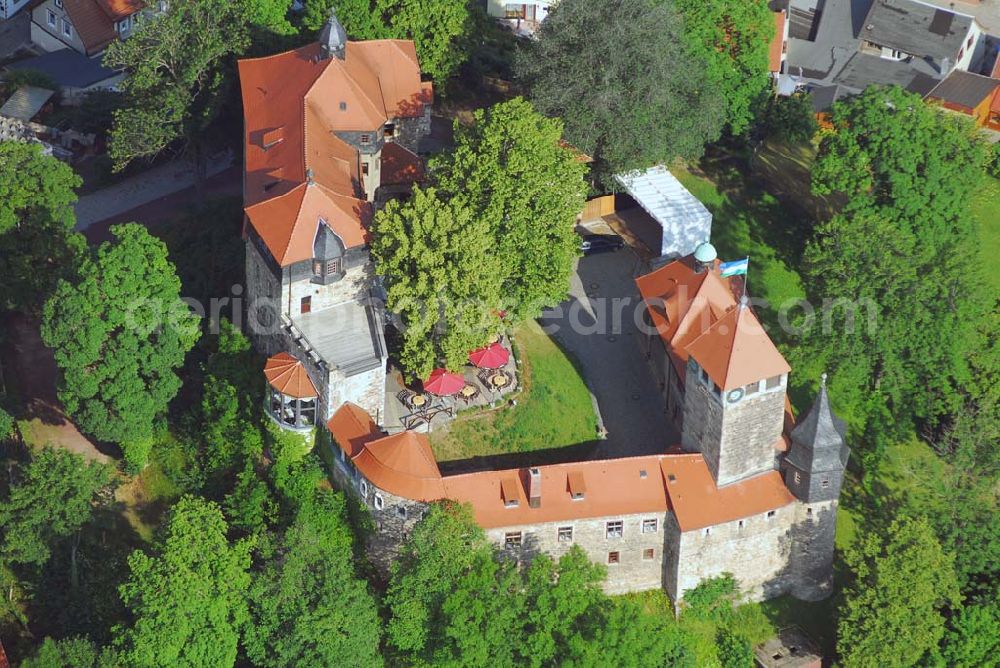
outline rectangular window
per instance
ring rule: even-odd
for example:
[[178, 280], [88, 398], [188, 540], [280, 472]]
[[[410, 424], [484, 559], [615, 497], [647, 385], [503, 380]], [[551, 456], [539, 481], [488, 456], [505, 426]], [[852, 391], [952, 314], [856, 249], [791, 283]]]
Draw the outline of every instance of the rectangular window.
[[397, 506], [397, 514], [401, 519], [405, 520], [407, 517], [407, 510], [405, 506], [399, 505], [401, 506]]
[[654, 518], [655, 519], [644, 519], [642, 523], [642, 533], [653, 533], [657, 532], [658, 526], [658, 520]]
[[776, 511], [772, 510], [767, 512], [767, 519], [771, 519], [775, 517], [776, 513]]
[[364, 176], [368, 176], [369, 174], [369, 165], [367, 162], [363, 162], [362, 165], [362, 175]]
[[513, 532], [507, 532], [505, 535], [504, 546], [508, 549], [517, 549], [521, 547], [522, 541], [522, 532], [518, 531]]
[[711, 529], [710, 527], [706, 527], [705, 529], [704, 527], [703, 533], [705, 536], [709, 536], [711, 533]]
[[828, 488], [830, 483], [829, 479], [825, 479], [821, 480], [821, 488], [825, 488], [824, 489]]
[[609, 521], [606, 524], [606, 538], [621, 538], [623, 535], [623, 521], [619, 520]]
[[759, 382], [760, 381], [748, 384], [744, 387], [745, 393], [748, 396], [755, 394], [759, 391]]
[[311, 312], [311, 296], [301, 297], [300, 304], [300, 314], [307, 314]]
[[387, 123], [384, 127], [384, 137], [388, 138], [392, 138], [395, 132], [395, 128], [393, 123]]
[[558, 542], [573, 542], [573, 526], [568, 526], [566, 527], [559, 527], [557, 532], [557, 536]]
[[620, 563], [620, 553], [617, 551], [612, 551], [608, 553], [608, 559], [607, 563], [610, 565], [616, 565]]
[[361, 145], [369, 145], [371, 141], [371, 136], [368, 134], [361, 134], [359, 138], [359, 141]]
[[738, 525], [738, 529], [743, 529], [745, 525], [745, 521], [743, 520], [739, 520]]
[[777, 376], [771, 377], [766, 380], [765, 386], [767, 390], [770, 390], [780, 386], [781, 384], [781, 375]]
[[647, 548], [643, 550], [642, 559], [646, 561], [652, 561], [655, 557], [655, 548]]
[[47, 10], [47, 22], [49, 26], [55, 28], [57, 24], [57, 18], [55, 13], [50, 10]]
[[334, 258], [336, 259], [327, 260], [326, 265], [326, 275], [328, 276], [340, 273], [342, 264], [340, 263], [342, 262], [340, 258]]
[[793, 475], [794, 480], [794, 484], [799, 485], [801, 482], [801, 475], [799, 471], [795, 471]]
[[69, 38], [73, 38], [73, 29], [72, 25], [68, 21], [64, 19], [63, 22], [63, 33], [65, 37]]

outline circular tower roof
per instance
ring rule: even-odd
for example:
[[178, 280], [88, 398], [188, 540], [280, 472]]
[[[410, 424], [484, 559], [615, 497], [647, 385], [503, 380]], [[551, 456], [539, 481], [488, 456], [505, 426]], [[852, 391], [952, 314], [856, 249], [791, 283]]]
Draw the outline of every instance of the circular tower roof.
[[717, 252], [714, 246], [707, 241], [705, 241], [697, 246], [694, 252], [694, 259], [701, 263], [712, 263], [717, 257]]

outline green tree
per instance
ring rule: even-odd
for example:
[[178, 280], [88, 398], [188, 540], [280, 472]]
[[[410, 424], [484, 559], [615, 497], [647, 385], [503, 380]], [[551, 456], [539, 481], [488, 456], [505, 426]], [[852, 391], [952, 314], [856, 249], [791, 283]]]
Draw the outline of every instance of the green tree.
[[0, 173], [11, 176], [0, 180], [0, 276], [4, 277], [0, 290], [0, 306], [39, 312], [45, 299], [54, 289], [59, 279], [71, 277], [79, 255], [86, 246], [83, 237], [74, 231], [75, 221], [73, 206], [77, 198], [74, 190], [80, 186], [81, 180], [68, 165], [51, 156], [44, 155], [39, 144], [5, 141], [0, 143]]
[[90, 519], [98, 492], [110, 483], [110, 470], [107, 466], [67, 451], [46, 447], [32, 453], [30, 461], [17, 472], [6, 496], [0, 503], [0, 526], [2, 537], [0, 552], [4, 561], [22, 564], [42, 565], [47, 561], [56, 542], [75, 533]]
[[745, 131], [752, 118], [752, 103], [769, 85], [769, 45], [774, 33], [774, 20], [766, 0], [676, 0], [677, 7], [684, 19], [684, 35], [693, 53], [708, 65], [707, 74], [717, 85], [726, 108], [726, 117], [733, 135]]
[[79, 426], [95, 437], [121, 444], [131, 467], [143, 467], [155, 423], [182, 384], [174, 370], [182, 365], [185, 355], [198, 339], [197, 320], [179, 298], [180, 283], [168, 258], [165, 245], [135, 223], [111, 228], [114, 241], [103, 244], [93, 256], [84, 259], [79, 269], [80, 280], [74, 284], [63, 280], [45, 306], [42, 333], [45, 344], [53, 348], [62, 374], [58, 395]]
[[335, 10], [338, 19], [347, 31], [350, 38], [360, 40], [381, 39], [387, 36], [386, 25], [381, 21], [373, 0], [305, 0], [302, 21], [303, 28], [310, 32], [319, 31], [329, 19], [331, 9]]
[[[841, 214], [818, 228], [805, 253], [806, 286], [816, 305], [825, 300], [834, 307], [823, 310], [824, 327], [814, 327], [795, 354], [821, 360], [833, 376], [832, 391], [857, 430], [864, 431], [867, 450], [860, 453], [867, 467], [875, 464], [885, 443], [911, 432], [919, 424], [931, 424], [959, 409], [966, 389], [975, 386], [969, 366], [971, 354], [981, 342], [979, 328], [990, 305], [978, 269], [967, 260], [970, 249], [978, 246], [977, 231], [969, 211], [970, 198], [982, 179], [983, 150], [969, 123], [926, 106], [918, 97], [896, 88], [870, 88], [861, 95], [833, 105], [834, 132], [825, 135], [813, 173], [813, 190], [821, 195], [840, 191], [848, 200]], [[874, 314], [875, 323], [864, 322], [868, 313]]]
[[98, 664], [99, 651], [90, 640], [82, 637], [76, 637], [57, 640], [46, 637], [33, 657], [28, 658], [21, 662], [21, 668], [95, 668]]
[[378, 273], [386, 278], [387, 306], [400, 319], [403, 343], [399, 361], [414, 376], [424, 378], [441, 360], [447, 368], [458, 369], [466, 362], [468, 351], [484, 344], [499, 328], [500, 288], [502, 277], [499, 259], [494, 251], [489, 222], [476, 216], [467, 204], [458, 199], [443, 201], [435, 190], [417, 188], [408, 202], [391, 201], [376, 215], [372, 251]]
[[809, 94], [797, 93], [790, 96], [768, 96], [761, 113], [760, 127], [767, 138], [773, 138], [792, 143], [809, 142], [818, 131], [818, 124]]
[[574, 260], [578, 253], [579, 239], [573, 228], [576, 217], [583, 208], [586, 192], [584, 177], [586, 167], [573, 152], [561, 145], [562, 123], [556, 119], [547, 119], [536, 112], [530, 103], [519, 97], [476, 112], [473, 125], [455, 124], [455, 149], [432, 162], [431, 169], [440, 193], [447, 199], [459, 198], [489, 227], [493, 245], [491, 252], [502, 258], [502, 302], [506, 311], [517, 320], [537, 316], [542, 308], [561, 302], [566, 297]]
[[411, 535], [393, 564], [385, 604], [390, 616], [386, 631], [386, 639], [389, 646], [402, 655], [412, 657], [429, 656], [440, 639], [443, 605], [455, 584], [462, 576], [491, 556], [491, 548], [482, 530], [474, 523], [470, 507], [448, 502], [432, 504], [427, 516], [415, 526]]
[[474, 23], [469, 3], [461, 0], [306, 0], [302, 21], [303, 27], [309, 31], [319, 30], [327, 21], [332, 7], [351, 38], [359, 40], [378, 39], [413, 39], [422, 72], [443, 85], [467, 59], [468, 53], [463, 47], [471, 37]]
[[940, 611], [945, 605], [958, 603], [960, 596], [953, 568], [953, 557], [943, 551], [926, 520], [903, 517], [892, 522], [884, 535], [873, 533], [859, 536], [845, 552], [845, 562], [851, 574], [839, 612], [837, 649], [845, 666], [908, 666], [916, 664], [925, 653], [937, 647], [945, 631], [945, 620]]
[[994, 600], [988, 603], [966, 606], [953, 615], [949, 623], [942, 645], [941, 657], [942, 663], [950, 668], [975, 668], [983, 666], [994, 665], [1000, 656], [1000, 603]]
[[206, 131], [218, 115], [229, 87], [235, 79], [232, 67], [233, 56], [243, 53], [250, 43], [247, 3], [228, 0], [189, 0], [168, 3], [168, 8], [155, 19], [141, 23], [128, 40], [113, 40], [104, 57], [105, 66], [129, 72], [122, 85], [127, 100], [121, 109], [115, 110], [109, 152], [118, 171], [136, 159], [153, 158], [182, 139], [193, 152], [199, 183], [204, 179], [206, 167], [204, 150], [207, 140]]
[[346, 520], [343, 495], [325, 491], [316, 491], [312, 500], [301, 507], [294, 522], [287, 530], [276, 555], [269, 558], [263, 570], [255, 575], [250, 591], [251, 620], [245, 631], [244, 642], [248, 656], [256, 666], [297, 666], [321, 668], [342, 665], [377, 666], [382, 664], [379, 648], [381, 622], [375, 602], [365, 581], [357, 576], [354, 567], [352, 547], [353, 537]]
[[468, 37], [473, 26], [469, 2], [458, 0], [376, 0], [376, 7], [389, 29], [391, 37], [398, 39], [413, 39], [422, 72], [438, 83], [442, 93], [446, 81], [455, 74], [467, 57], [467, 52], [461, 47]]
[[563, 0], [542, 25], [538, 41], [521, 52], [516, 63], [517, 76], [528, 89], [528, 97], [543, 115], [563, 118], [568, 142], [593, 157], [602, 176], [669, 162], [678, 157], [699, 158], [705, 144], [719, 137], [726, 113], [719, 101], [721, 94], [703, 59], [696, 58], [685, 43], [683, 20], [670, 0], [613, 0], [606, 2]]
[[116, 641], [125, 665], [138, 667], [167, 665], [217, 668], [235, 665], [240, 630], [249, 620], [246, 597], [250, 582], [249, 570], [249, 543], [230, 544], [226, 539], [227, 526], [220, 510], [215, 504], [195, 497], [183, 497], [173, 508], [162, 535], [156, 542], [151, 555], [137, 549], [129, 558], [130, 578], [121, 588], [122, 599], [130, 609], [134, 622], [127, 628], [118, 629]]

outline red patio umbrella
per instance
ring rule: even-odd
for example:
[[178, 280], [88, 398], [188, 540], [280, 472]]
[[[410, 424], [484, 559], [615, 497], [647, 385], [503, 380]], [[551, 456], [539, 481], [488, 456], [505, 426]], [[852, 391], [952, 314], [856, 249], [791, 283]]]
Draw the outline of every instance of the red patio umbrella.
[[465, 381], [464, 377], [458, 374], [452, 373], [443, 368], [438, 368], [431, 372], [430, 376], [423, 383], [424, 390], [433, 394], [440, 396], [446, 396], [454, 394], [460, 391], [465, 385]]
[[473, 351], [469, 355], [469, 361], [476, 366], [481, 368], [492, 369], [503, 367], [509, 360], [510, 352], [498, 342]]

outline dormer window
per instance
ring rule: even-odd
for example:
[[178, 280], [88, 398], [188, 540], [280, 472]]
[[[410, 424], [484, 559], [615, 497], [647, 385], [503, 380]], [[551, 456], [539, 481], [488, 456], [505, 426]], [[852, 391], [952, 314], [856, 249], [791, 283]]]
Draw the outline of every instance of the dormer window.
[[579, 471], [573, 471], [568, 474], [568, 486], [571, 497], [572, 500], [577, 501], [584, 500], [586, 489], [583, 476]]
[[360, 134], [359, 141], [362, 146], [368, 146], [371, 142], [371, 134]]
[[343, 258], [345, 251], [344, 245], [340, 239], [329, 227], [325, 222], [320, 221], [314, 243], [314, 248], [312, 264], [312, 279], [314, 283], [326, 284], [338, 280], [344, 276]]
[[501, 492], [505, 508], [517, 508], [520, 504], [517, 481], [512, 478], [503, 478], [501, 481]]
[[394, 137], [395, 133], [395, 128], [394, 123], [386, 123], [384, 127], [383, 134], [384, 138], [390, 138]]
[[339, 107], [340, 111], [346, 111], [347, 109], [347, 105], [346, 101], [342, 101], [339, 103]]

